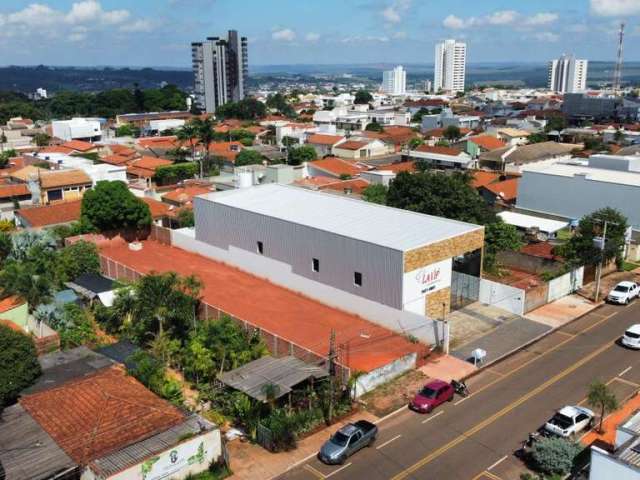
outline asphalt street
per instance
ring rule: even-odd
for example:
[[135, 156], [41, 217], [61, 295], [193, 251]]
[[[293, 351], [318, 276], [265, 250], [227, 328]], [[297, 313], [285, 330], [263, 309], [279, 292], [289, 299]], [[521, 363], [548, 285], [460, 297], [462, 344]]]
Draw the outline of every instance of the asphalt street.
[[285, 480], [338, 479], [391, 480], [438, 478], [444, 479], [503, 480], [518, 478], [518, 461], [513, 455], [530, 432], [535, 431], [558, 409], [565, 405], [585, 404], [585, 398], [589, 384], [596, 378], [608, 383], [621, 402], [640, 389], [640, 353], [622, 347], [616, 343], [628, 325], [640, 322], [640, 300], [626, 307], [606, 305], [553, 333], [528, 348], [480, 373], [468, 382], [472, 394], [465, 399], [458, 397], [426, 416], [404, 409], [378, 423], [380, 431], [375, 445], [358, 452], [342, 466], [325, 466], [314, 457], [278, 478]]

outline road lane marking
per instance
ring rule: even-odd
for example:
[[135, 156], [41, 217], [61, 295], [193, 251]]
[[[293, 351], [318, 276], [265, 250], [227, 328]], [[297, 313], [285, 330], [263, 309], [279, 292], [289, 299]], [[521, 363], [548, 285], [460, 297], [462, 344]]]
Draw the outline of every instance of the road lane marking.
[[303, 468], [314, 475], [317, 478], [323, 480], [325, 479], [325, 476], [315, 468], [308, 464], [306, 464]]
[[387, 441], [376, 447], [376, 450], [378, 450], [384, 447], [392, 442], [403, 436], [400, 434], [396, 436]]
[[426, 419], [421, 422], [423, 424], [425, 424], [438, 417], [438, 416], [443, 414], [445, 412], [442, 410], [440, 411], [434, 415], [433, 415]]
[[[531, 359], [509, 371], [504, 376], [490, 382], [482, 387], [479, 388], [468, 396], [454, 403], [454, 405], [458, 405], [467, 399], [491, 387], [504, 379], [508, 378], [527, 366], [551, 353], [587, 332], [600, 325], [615, 315], [617, 315], [617, 311], [613, 313], [603, 317], [595, 323], [585, 328], [575, 335], [564, 340], [555, 346], [535, 356]], [[557, 332], [561, 330], [556, 330]]]
[[499, 372], [491, 368], [489, 369], [486, 370], [486, 371], [500, 377], [504, 377], [506, 374]]
[[324, 477], [325, 479], [329, 478], [334, 475], [342, 471], [352, 465], [351, 461], [350, 463], [347, 464], [339, 468], [328, 474]]
[[487, 471], [484, 472], [484, 475], [489, 477], [490, 479], [495, 480], [502, 480], [501, 478], [487, 470]]
[[558, 330], [554, 333], [558, 333], [565, 336], [570, 337], [572, 338], [576, 336], [575, 334], [572, 334], [568, 332], [565, 332], [561, 330]]
[[615, 377], [614, 380], [633, 387], [636, 388], [640, 388], [640, 384], [618, 377]]
[[490, 471], [501, 463], [508, 458], [508, 455], [506, 455], [500, 459], [493, 464], [487, 468], [487, 471]]
[[501, 418], [562, 379], [575, 371], [610, 348], [615, 344], [611, 341], [609, 341], [599, 348], [556, 375], [494, 414], [458, 436], [446, 444], [431, 453], [410, 467], [395, 475], [391, 480], [399, 480], [404, 479], [442, 455]]
[[618, 377], [621, 377], [632, 369], [632, 366], [630, 366], [628, 367], [618, 374]]
[[373, 423], [377, 425], [378, 424], [404, 411], [406, 412], [409, 411], [406, 405], [405, 405], [390, 413], [385, 416], [374, 421]]

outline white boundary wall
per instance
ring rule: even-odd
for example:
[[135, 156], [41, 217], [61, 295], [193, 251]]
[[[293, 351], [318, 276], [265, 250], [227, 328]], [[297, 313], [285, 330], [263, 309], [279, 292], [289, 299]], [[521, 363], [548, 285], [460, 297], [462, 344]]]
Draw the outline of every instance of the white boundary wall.
[[518, 315], [523, 315], [525, 302], [525, 291], [514, 287], [485, 279], [480, 279], [479, 301], [486, 304], [494, 306]]
[[360, 316], [365, 319], [403, 335], [411, 335], [423, 343], [436, 346], [441, 344], [448, 334], [448, 330], [443, 322], [429, 319], [425, 316], [410, 312], [399, 310], [349, 293], [293, 273], [290, 265], [244, 250], [234, 247], [225, 250], [197, 240], [193, 228], [171, 230], [171, 241], [172, 245], [230, 265], [249, 273], [266, 279], [276, 284], [301, 293], [325, 304]]
[[584, 267], [577, 268], [579, 269], [574, 270], [552, 280], [548, 284], [548, 288], [549, 286], [547, 301], [552, 302], [574, 292], [583, 286], [584, 271]]
[[405, 372], [413, 369], [416, 365], [416, 353], [412, 353], [396, 360], [395, 361], [359, 377], [355, 383], [355, 396], [358, 397], [372, 390], [382, 384], [392, 380]]

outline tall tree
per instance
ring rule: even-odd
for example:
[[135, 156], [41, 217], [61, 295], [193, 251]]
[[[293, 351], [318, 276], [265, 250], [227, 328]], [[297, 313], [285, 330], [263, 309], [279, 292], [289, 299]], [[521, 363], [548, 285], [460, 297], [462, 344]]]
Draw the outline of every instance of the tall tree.
[[602, 428], [605, 414], [613, 411], [618, 408], [618, 402], [615, 394], [611, 391], [607, 385], [596, 379], [589, 387], [587, 399], [588, 404], [600, 410], [599, 426], [598, 429], [601, 433], [603, 432]]
[[0, 323], [0, 412], [5, 407], [16, 400], [21, 390], [33, 384], [41, 373], [41, 368], [37, 358], [36, 349], [32, 338], [5, 325]]
[[195, 130], [198, 143], [204, 148], [204, 154], [200, 162], [200, 178], [204, 177], [204, 161], [209, 166], [210, 158], [210, 149], [211, 145], [215, 140], [215, 134], [214, 129], [216, 122], [211, 116], [209, 116], [203, 119], [197, 119], [192, 122]]
[[367, 90], [361, 89], [356, 92], [355, 97], [354, 103], [357, 104], [367, 104], [373, 100], [373, 96]]
[[456, 141], [461, 138], [462, 135], [459, 127], [454, 125], [449, 125], [451, 126], [446, 127], [443, 133], [444, 138], [445, 138], [449, 141]]
[[181, 147], [186, 143], [191, 152], [191, 160], [195, 162], [195, 154], [197, 142], [199, 141], [199, 131], [198, 124], [193, 122], [189, 122], [179, 129], [176, 134], [177, 138], [183, 145], [179, 146]]
[[300, 165], [306, 162], [314, 161], [317, 157], [316, 149], [309, 145], [301, 145], [301, 146], [288, 147], [288, 163], [291, 165]]
[[118, 181], [98, 181], [95, 187], [84, 194], [81, 207], [81, 220], [100, 231], [111, 231], [125, 229], [141, 229], [149, 226], [152, 220], [148, 205], [133, 195], [124, 182]]

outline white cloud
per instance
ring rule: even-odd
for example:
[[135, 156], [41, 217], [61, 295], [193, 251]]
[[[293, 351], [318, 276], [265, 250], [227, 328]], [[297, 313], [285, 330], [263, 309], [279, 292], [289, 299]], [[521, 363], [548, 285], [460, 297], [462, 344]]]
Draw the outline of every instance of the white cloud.
[[5, 37], [16, 36], [38, 36], [49, 37], [65, 35], [67, 40], [73, 42], [78, 42], [87, 38], [90, 33], [103, 31], [112, 26], [119, 26], [119, 30], [123, 32], [150, 31], [155, 24], [148, 19], [131, 19], [131, 13], [126, 9], [105, 10], [99, 0], [81, 0], [73, 3], [68, 11], [55, 9], [44, 3], [33, 3], [20, 10], [15, 11], [0, 15], [0, 23]]
[[287, 28], [283, 29], [272, 31], [272, 37], [274, 40], [281, 41], [290, 42], [296, 40], [296, 34], [293, 30]]
[[491, 25], [506, 25], [511, 24], [518, 18], [518, 13], [512, 10], [506, 10], [504, 11], [499, 11], [489, 15], [485, 18], [486, 22]]
[[558, 41], [560, 37], [556, 34], [551, 32], [540, 32], [535, 34], [534, 33], [534, 38], [538, 40], [538, 41], [545, 42], [554, 43]]
[[504, 10], [494, 12], [486, 16], [462, 18], [452, 15], [447, 16], [443, 21], [443, 26], [450, 29], [459, 30], [473, 27], [486, 26], [504, 26], [511, 25], [517, 28], [525, 28], [544, 25], [552, 23], [558, 20], [559, 16], [554, 13], [542, 12], [526, 18], [519, 12], [512, 10]]
[[310, 32], [305, 35], [305, 40], [309, 42], [317, 42], [320, 38], [320, 34], [312, 32]]
[[626, 16], [640, 15], [640, 0], [590, 0], [591, 11], [594, 15], [607, 17]]
[[455, 29], [455, 30], [467, 28], [467, 22], [461, 18], [451, 14], [443, 20], [443, 24], [446, 28]]
[[385, 36], [374, 36], [370, 35], [366, 36], [357, 35], [353, 36], [349, 36], [344, 38], [339, 41], [342, 43], [385, 43], [389, 42], [389, 37]]
[[403, 39], [407, 38], [407, 33], [404, 31], [400, 31], [393, 33], [392, 38], [397, 39]]
[[555, 13], [542, 12], [528, 18], [523, 22], [527, 25], [532, 26], [537, 26], [550, 24], [555, 22], [559, 19], [559, 15]]
[[382, 10], [381, 14], [386, 23], [393, 24], [397, 24], [402, 21], [402, 17], [409, 9], [411, 5], [411, 0], [394, 0], [392, 3]]

